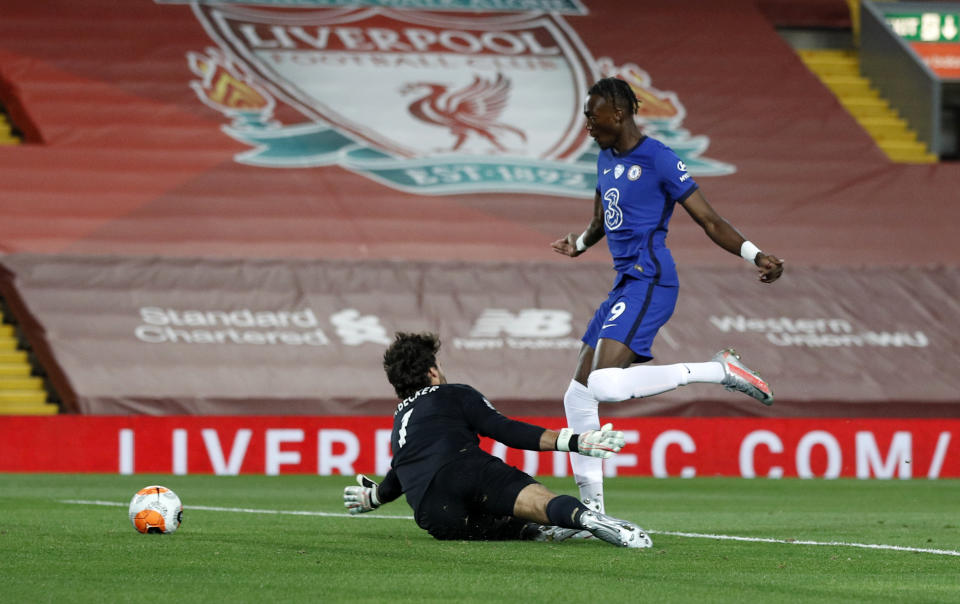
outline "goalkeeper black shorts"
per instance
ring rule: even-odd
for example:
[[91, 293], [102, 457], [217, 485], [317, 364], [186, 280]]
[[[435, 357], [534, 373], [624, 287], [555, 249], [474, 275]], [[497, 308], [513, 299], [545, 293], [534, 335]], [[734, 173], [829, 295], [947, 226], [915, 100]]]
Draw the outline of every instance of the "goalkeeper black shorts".
[[524, 530], [530, 522], [512, 517], [516, 498], [522, 489], [537, 482], [534, 478], [479, 449], [471, 449], [461, 453], [459, 458], [445, 465], [435, 474], [422, 499], [415, 516], [417, 524], [439, 540], [506, 540], [527, 538], [529, 530]]

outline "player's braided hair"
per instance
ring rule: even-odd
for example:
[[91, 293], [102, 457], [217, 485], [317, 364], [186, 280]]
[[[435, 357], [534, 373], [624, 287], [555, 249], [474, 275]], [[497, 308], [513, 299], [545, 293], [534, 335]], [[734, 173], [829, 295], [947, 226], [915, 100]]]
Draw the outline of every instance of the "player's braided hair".
[[601, 96], [609, 102], [626, 111], [628, 115], [635, 115], [639, 108], [639, 102], [631, 86], [625, 81], [619, 78], [612, 77], [608, 77], [599, 80], [589, 89], [588, 94]]
[[394, 388], [397, 395], [400, 399], [404, 399], [430, 384], [428, 373], [429, 369], [437, 366], [436, 355], [440, 347], [439, 337], [432, 333], [409, 333], [397, 332], [394, 341], [384, 353], [383, 364], [388, 380]]

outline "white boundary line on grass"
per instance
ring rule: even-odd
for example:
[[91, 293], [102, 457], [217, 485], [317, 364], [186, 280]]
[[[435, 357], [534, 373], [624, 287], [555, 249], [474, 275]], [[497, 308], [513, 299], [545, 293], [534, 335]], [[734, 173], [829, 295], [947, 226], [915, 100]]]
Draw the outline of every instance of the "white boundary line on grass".
[[[334, 513], [311, 511], [254, 509], [250, 508], [235, 508], [191, 505], [185, 506], [185, 510], [217, 511], [221, 512], [242, 513], [273, 515], [312, 516], [321, 517], [344, 517], [351, 518], [356, 516], [346, 513]], [[128, 504], [109, 501], [95, 500], [61, 500], [60, 503], [120, 507], [128, 507]], [[407, 516], [372, 514], [367, 513], [362, 516], [366, 518], [413, 520], [413, 516]]]
[[[825, 542], [805, 540], [768, 538], [682, 532], [646, 530], [648, 534], [708, 539], [763, 543], [773, 543], [795, 545], [828, 546], [935, 554], [936, 555], [960, 556], [960, 551], [911, 547], [880, 544], [870, 544], [846, 542]], [[335, 513], [312, 511], [237, 508], [191, 505], [184, 509], [191, 510], [260, 514], [348, 518], [357, 517], [347, 513]], [[118, 507], [124, 507], [128, 504], [109, 501], [93, 500], [61, 500], [61, 503]], [[361, 516], [365, 518], [404, 520], [413, 520], [412, 516], [368, 514]]]
[[651, 534], [723, 540], [800, 545], [827, 546], [849, 547], [869, 549], [887, 550], [955, 556], [960, 556], [960, 551], [922, 548], [880, 544], [869, 544], [850, 542], [824, 542], [805, 540], [750, 537], [728, 535], [706, 534], [668, 531], [646, 531]]

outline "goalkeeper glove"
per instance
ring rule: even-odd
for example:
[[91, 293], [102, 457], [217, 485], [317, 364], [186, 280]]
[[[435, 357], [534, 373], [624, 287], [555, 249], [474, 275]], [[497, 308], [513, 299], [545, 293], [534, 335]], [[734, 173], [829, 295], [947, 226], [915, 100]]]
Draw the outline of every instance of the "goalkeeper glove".
[[378, 495], [378, 489], [379, 485], [364, 475], [360, 474], [356, 476], [359, 486], [351, 486], [345, 487], [343, 497], [345, 506], [348, 510], [350, 514], [356, 514], [369, 512], [377, 508], [381, 505]]
[[622, 432], [613, 430], [612, 423], [607, 423], [598, 430], [591, 430], [578, 435], [568, 428], [562, 429], [557, 440], [557, 450], [562, 451], [578, 452], [582, 455], [606, 459], [620, 451], [626, 442]]

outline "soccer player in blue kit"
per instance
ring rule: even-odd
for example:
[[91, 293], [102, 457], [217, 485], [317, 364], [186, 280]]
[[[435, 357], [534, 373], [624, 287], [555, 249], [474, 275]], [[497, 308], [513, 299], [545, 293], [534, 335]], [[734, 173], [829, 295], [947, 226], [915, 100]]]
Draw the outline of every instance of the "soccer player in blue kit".
[[[606, 236], [617, 274], [609, 297], [599, 306], [584, 335], [575, 376], [564, 395], [564, 405], [569, 428], [578, 433], [599, 428], [598, 402], [614, 402], [660, 394], [694, 382], [721, 384], [729, 390], [738, 390], [770, 406], [774, 395], [765, 381], [744, 365], [732, 348], [718, 352], [711, 361], [668, 365], [634, 365], [652, 360], [651, 346], [659, 329], [667, 322], [675, 308], [679, 284], [674, 260], [665, 243], [670, 219], [676, 204], [680, 204], [718, 246], [743, 258], [758, 268], [760, 282], [771, 283], [782, 275], [783, 260], [762, 252], [712, 209], [679, 157], [665, 144], [642, 134], [634, 119], [639, 103], [629, 84], [619, 78], [603, 78], [590, 88], [584, 107], [588, 131], [600, 147], [593, 219], [581, 235], [572, 233], [552, 243], [554, 251], [575, 258]], [[571, 463], [582, 501], [595, 510], [604, 511], [602, 460], [571, 455]]]

